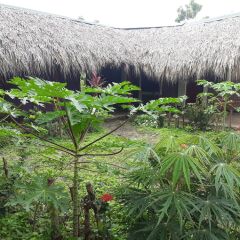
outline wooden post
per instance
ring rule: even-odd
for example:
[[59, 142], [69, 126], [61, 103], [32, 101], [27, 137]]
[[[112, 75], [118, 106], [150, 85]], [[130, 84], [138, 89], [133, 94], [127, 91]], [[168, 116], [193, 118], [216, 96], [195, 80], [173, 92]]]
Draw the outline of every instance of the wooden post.
[[186, 95], [186, 93], [187, 81], [185, 80], [180, 81], [182, 80], [178, 81], [178, 97]]
[[141, 73], [139, 76], [139, 82], [138, 82], [140, 90], [139, 92], [139, 96], [138, 96], [141, 101], [142, 99], [142, 82]]
[[121, 82], [129, 80], [126, 78], [128, 78], [127, 73], [127, 69], [125, 64], [124, 63], [121, 67]]
[[159, 82], [159, 97], [162, 97], [163, 93], [163, 82], [161, 79]]
[[[202, 103], [204, 107], [208, 107], [207, 106], [208, 99], [207, 96], [204, 96], [203, 98], [203, 102]], [[208, 93], [208, 87], [206, 86], [204, 86], [203, 91], [203, 93]]]

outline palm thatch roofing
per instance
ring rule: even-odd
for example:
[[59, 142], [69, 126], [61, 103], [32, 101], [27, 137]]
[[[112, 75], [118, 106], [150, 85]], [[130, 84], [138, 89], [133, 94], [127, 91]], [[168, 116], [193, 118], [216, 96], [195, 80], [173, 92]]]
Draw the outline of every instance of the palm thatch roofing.
[[57, 75], [66, 78], [78, 77], [81, 71], [88, 72], [97, 71], [104, 67], [109, 66], [119, 68], [124, 65], [126, 70], [134, 69], [136, 73], [142, 72], [159, 80], [165, 80], [174, 81], [183, 79], [187, 80], [191, 79], [210, 78], [221, 80], [227, 80], [240, 81], [240, 14], [219, 18], [184, 24], [175, 26], [148, 28], [120, 29], [92, 24], [60, 16], [3, 5], [0, 5], [0, 79], [7, 79], [15, 75], [42, 76], [52, 77]]
[[176, 80], [186, 79], [184, 80], [208, 78], [216, 80], [225, 80], [240, 81], [240, 14], [234, 14], [234, 15], [188, 23], [182, 25], [165, 27], [129, 29], [129, 37], [134, 43], [138, 38], [138, 44], [142, 47], [142, 52], [146, 52], [141, 57], [143, 71], [156, 75], [159, 79]]
[[50, 77], [58, 75], [71, 78], [83, 71], [96, 71], [106, 65], [119, 66], [124, 63], [135, 66], [134, 57], [129, 55], [131, 47], [126, 40], [117, 29], [90, 24], [60, 16], [24, 9], [4, 5], [0, 5], [0, 78], [6, 79], [10, 76], [17, 75], [25, 75], [40, 76], [43, 74]]

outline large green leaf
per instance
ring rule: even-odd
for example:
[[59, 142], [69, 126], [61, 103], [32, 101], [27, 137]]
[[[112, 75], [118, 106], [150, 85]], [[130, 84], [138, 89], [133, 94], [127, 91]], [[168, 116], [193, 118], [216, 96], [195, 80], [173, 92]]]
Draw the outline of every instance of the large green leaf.
[[24, 79], [17, 77], [16, 77], [11, 80], [8, 82], [18, 87], [12, 89], [5, 93], [8, 95], [12, 98], [16, 98], [21, 100], [23, 105], [29, 102], [32, 102], [38, 104], [52, 102], [54, 98], [59, 98], [63, 99], [73, 94], [73, 92], [65, 88], [66, 84], [64, 83], [46, 81], [41, 79], [35, 78]]
[[42, 113], [39, 115], [37, 117], [35, 121], [36, 121], [36, 123], [41, 125], [42, 124], [50, 122], [59, 118], [65, 115], [66, 114], [65, 111], [52, 111], [54, 112], [50, 112]]
[[185, 153], [172, 153], [162, 160], [162, 166], [159, 173], [164, 176], [172, 176], [172, 182], [173, 188], [176, 188], [176, 186], [180, 180], [181, 175], [182, 176], [187, 185], [189, 190], [190, 190], [190, 184], [191, 186], [190, 178], [193, 173], [197, 179], [198, 179], [200, 183], [202, 183], [202, 179], [206, 172], [204, 168], [204, 165], [198, 159], [188, 155]]

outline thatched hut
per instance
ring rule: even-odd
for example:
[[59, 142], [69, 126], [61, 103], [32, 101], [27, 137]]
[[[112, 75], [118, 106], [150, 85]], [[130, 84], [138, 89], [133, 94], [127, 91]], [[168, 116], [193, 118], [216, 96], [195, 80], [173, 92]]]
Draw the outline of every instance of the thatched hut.
[[[213, 19], [206, 19], [201, 21], [182, 24], [183, 25], [151, 28], [145, 28], [127, 29], [126, 33], [133, 43], [136, 39], [141, 47], [142, 54], [140, 56], [142, 71], [157, 80], [175, 83], [178, 82], [178, 91], [176, 85], [175, 89], [180, 95], [186, 92], [186, 84], [189, 80], [204, 79], [215, 81], [231, 80], [232, 81], [240, 81], [240, 14], [234, 14]], [[196, 91], [196, 87], [191, 81], [188, 85], [188, 95]]]
[[64, 17], [10, 6], [0, 5], [0, 79], [4, 81], [13, 76], [19, 75], [22, 76], [36, 76], [60, 81], [65, 79], [71, 83], [77, 84], [74, 80], [79, 80], [79, 76], [81, 72], [99, 71], [103, 67], [108, 66], [118, 68], [126, 62], [128, 66], [137, 64], [134, 57], [131, 54], [133, 45], [128, 43], [121, 31], [113, 28], [100, 26]]
[[[101, 72], [108, 79], [115, 81], [120, 81], [126, 78], [142, 86], [145, 91], [155, 93], [155, 97], [162, 95], [183, 95], [186, 91], [186, 83], [190, 80], [194, 80], [203, 78], [211, 80], [228, 80], [239, 81], [240, 77], [240, 13], [215, 19], [210, 19], [174, 26], [149, 28], [119, 29], [92, 24], [64, 17], [10, 6], [0, 5], [0, 79], [4, 81], [15, 75], [26, 76], [35, 76], [58, 81], [68, 81], [72, 87], [78, 87], [80, 73], [96, 71]], [[189, 84], [192, 93], [196, 90], [193, 84]]]

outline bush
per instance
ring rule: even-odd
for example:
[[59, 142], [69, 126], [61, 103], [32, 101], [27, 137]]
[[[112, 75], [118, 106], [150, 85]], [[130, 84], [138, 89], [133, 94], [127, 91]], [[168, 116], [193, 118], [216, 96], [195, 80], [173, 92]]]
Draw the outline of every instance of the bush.
[[190, 125], [195, 129], [203, 130], [204, 131], [211, 128], [216, 122], [218, 115], [219, 115], [218, 110], [216, 105], [214, 104], [209, 103], [209, 105], [205, 104], [204, 105], [203, 99], [202, 97], [198, 97], [196, 103], [189, 103], [186, 108], [186, 117], [188, 120]]
[[135, 124], [140, 126], [149, 127], [158, 128], [158, 124], [157, 120], [153, 117], [149, 115], [145, 114], [141, 114], [143, 115], [138, 115], [134, 120], [134, 122]]
[[189, 138], [187, 135], [182, 136], [169, 136], [165, 138], [152, 149], [146, 148], [142, 152], [138, 153], [132, 170], [127, 176], [127, 182], [120, 190], [121, 199], [127, 213], [125, 220], [130, 222], [128, 239], [149, 240], [157, 240], [155, 239], [167, 240], [171, 239], [178, 240], [200, 240], [204, 239], [211, 240], [215, 239], [222, 240], [238, 239], [240, 232], [239, 226], [240, 216], [239, 212], [240, 208], [239, 194], [240, 182], [240, 167], [238, 162], [240, 150], [240, 135], [231, 132], [215, 136], [211, 139], [201, 135]]

